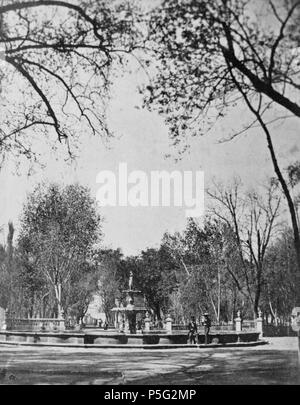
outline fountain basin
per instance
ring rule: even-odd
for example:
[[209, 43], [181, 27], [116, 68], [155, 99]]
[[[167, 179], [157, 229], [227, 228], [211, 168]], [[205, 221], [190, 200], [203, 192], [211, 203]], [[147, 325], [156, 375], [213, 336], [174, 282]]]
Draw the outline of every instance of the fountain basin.
[[60, 343], [67, 344], [84, 344], [85, 335], [82, 333], [71, 333], [49, 332], [43, 332], [21, 331], [0, 331], [0, 343], [9, 342], [30, 343], [34, 344], [39, 343]]
[[[188, 344], [187, 333], [183, 332], [165, 333], [146, 333], [128, 334], [111, 331], [107, 331], [91, 332], [87, 331], [79, 332], [43, 332], [21, 331], [0, 331], [0, 343], [5, 344], [5, 343], [26, 344], [33, 344], [53, 345], [58, 344], [63, 346], [74, 345], [86, 346], [85, 345], [98, 347], [99, 346], [111, 347], [126, 346], [134, 346], [147, 347], [147, 345], [161, 347], [161, 346], [178, 345], [181, 347]], [[212, 332], [209, 336], [209, 343], [216, 345], [220, 345], [243, 344], [259, 342], [259, 332], [223, 332]], [[198, 344], [204, 345], [204, 335], [199, 333]]]

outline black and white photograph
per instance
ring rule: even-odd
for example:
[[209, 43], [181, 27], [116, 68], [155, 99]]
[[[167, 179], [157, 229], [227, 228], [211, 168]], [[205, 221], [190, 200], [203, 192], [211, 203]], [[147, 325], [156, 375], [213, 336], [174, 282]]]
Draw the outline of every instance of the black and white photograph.
[[0, 0], [0, 386], [89, 385], [101, 387], [99, 400], [124, 400], [131, 403], [141, 400], [199, 400], [206, 386], [300, 386], [300, 13], [300, 0]]

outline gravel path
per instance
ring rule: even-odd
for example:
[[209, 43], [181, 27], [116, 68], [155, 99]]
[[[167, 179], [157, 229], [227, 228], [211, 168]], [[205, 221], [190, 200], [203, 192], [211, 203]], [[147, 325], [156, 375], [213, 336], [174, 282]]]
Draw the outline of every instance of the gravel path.
[[256, 384], [300, 384], [300, 371], [297, 352], [297, 338], [293, 337], [286, 338], [268, 338], [269, 344], [261, 346], [242, 348], [195, 349], [164, 350], [88, 349], [18, 347], [0, 345], [0, 384], [121, 384], [129, 385], [133, 384], [154, 385], [168, 384], [172, 385], [183, 384]]

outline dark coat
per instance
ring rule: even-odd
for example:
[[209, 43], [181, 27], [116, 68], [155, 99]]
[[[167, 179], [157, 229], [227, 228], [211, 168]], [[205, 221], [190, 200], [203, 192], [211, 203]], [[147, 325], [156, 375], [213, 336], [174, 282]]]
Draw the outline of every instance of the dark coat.
[[212, 327], [211, 326], [211, 321], [209, 317], [207, 316], [204, 317], [203, 325], [208, 328]]
[[189, 326], [188, 324], [189, 332], [196, 333], [197, 333], [197, 325], [195, 321], [190, 321]]

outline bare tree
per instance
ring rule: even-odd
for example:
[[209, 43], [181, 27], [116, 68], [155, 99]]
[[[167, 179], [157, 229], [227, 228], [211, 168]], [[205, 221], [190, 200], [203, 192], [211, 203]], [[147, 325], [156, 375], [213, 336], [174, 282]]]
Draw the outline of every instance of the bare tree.
[[[254, 315], [258, 315], [259, 304], [261, 296], [265, 265], [266, 254], [275, 230], [278, 225], [280, 202], [277, 185], [272, 181], [267, 185], [266, 196], [262, 196], [254, 191], [242, 195], [241, 188], [241, 183], [236, 179], [232, 186], [226, 187], [222, 185], [216, 185], [214, 191], [208, 191], [208, 195], [212, 198], [214, 205], [212, 209], [213, 214], [226, 223], [229, 227], [233, 229], [240, 259], [244, 280], [247, 288], [248, 294], [253, 306]], [[240, 281], [238, 276], [227, 267], [235, 282], [240, 291], [242, 290]]]

